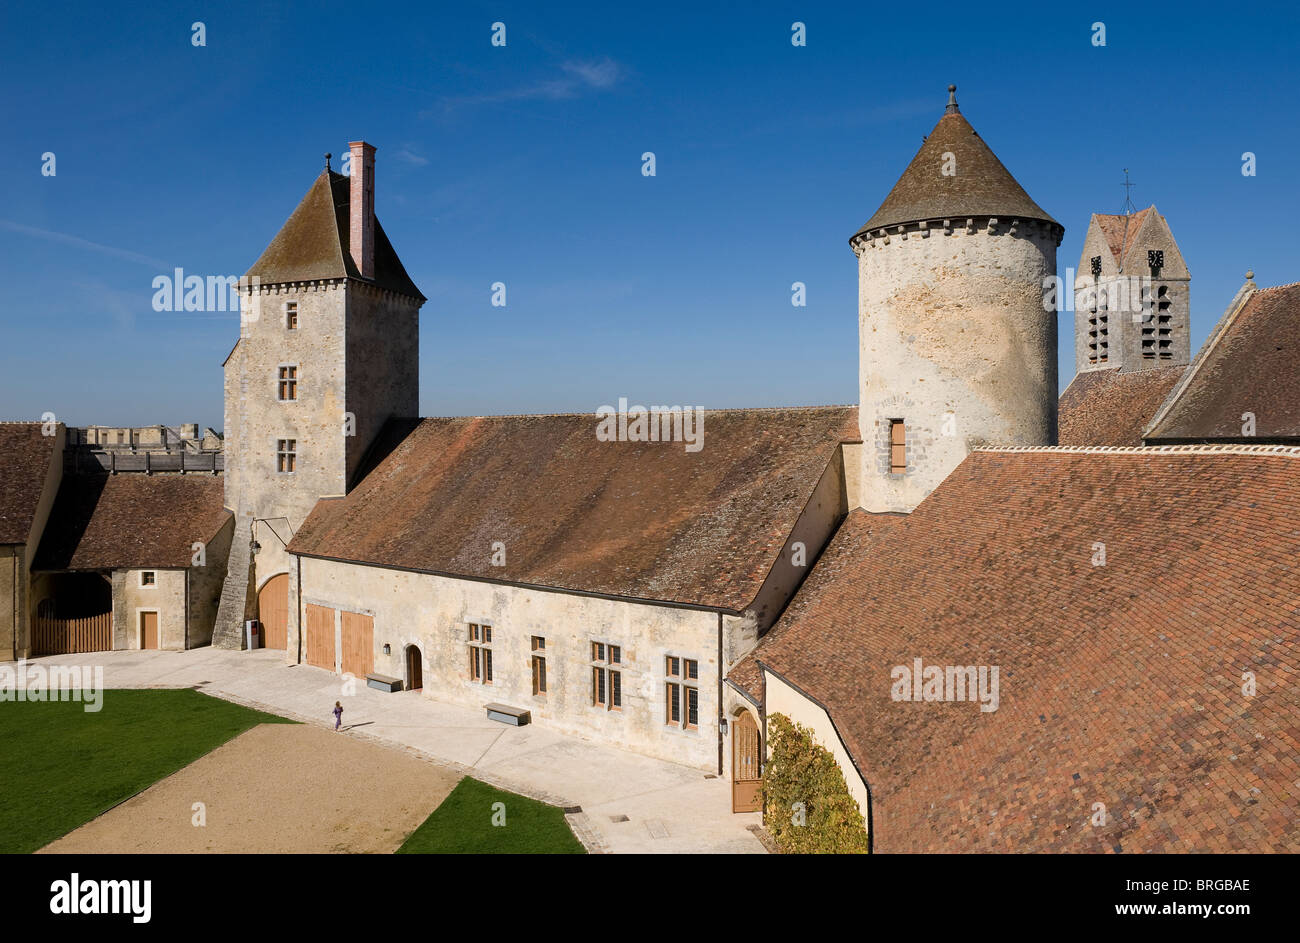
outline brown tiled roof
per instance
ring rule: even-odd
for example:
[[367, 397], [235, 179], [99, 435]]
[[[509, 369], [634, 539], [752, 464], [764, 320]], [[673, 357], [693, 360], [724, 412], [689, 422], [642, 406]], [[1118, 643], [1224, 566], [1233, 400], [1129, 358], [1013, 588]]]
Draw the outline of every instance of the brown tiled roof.
[[224, 506], [223, 483], [220, 477], [197, 475], [161, 475], [123, 474], [115, 475], [65, 475], [36, 557], [35, 570], [81, 570], [152, 567], [190, 567], [193, 543], [210, 541], [231, 515]]
[[1203, 439], [1251, 439], [1242, 437], [1243, 413], [1254, 413], [1256, 439], [1300, 439], [1300, 283], [1288, 285], [1253, 291], [1213, 334], [1188, 371], [1187, 378], [1147, 434], [1148, 439], [1181, 441]]
[[1142, 432], [1187, 367], [1181, 365], [1123, 373], [1115, 369], [1086, 371], [1076, 375], [1059, 400], [1059, 444], [1073, 446], [1142, 446]]
[[[858, 233], [920, 220], [993, 216], [1007, 219], [1033, 219], [1056, 222], [1035, 203], [961, 114], [954, 111], [943, 115], [880, 207]], [[947, 177], [941, 173], [945, 153], [952, 153], [956, 160], [956, 173]]]
[[[424, 419], [346, 498], [319, 502], [290, 544], [290, 552], [424, 571], [616, 596], [658, 600], [738, 611], [751, 603], [802, 510], [842, 441], [858, 439], [855, 407], [706, 411], [702, 451], [688, 453], [681, 442], [601, 442], [593, 415]], [[505, 544], [506, 566], [492, 566], [493, 543]]]
[[[258, 278], [264, 284], [298, 281], [361, 277], [350, 254], [350, 229], [349, 225], [350, 179], [331, 171], [323, 171], [267, 248], [245, 275], [249, 278]], [[424, 301], [424, 297], [411, 280], [377, 219], [374, 232], [375, 272], [373, 283], [383, 288]]]
[[35, 516], [54, 455], [55, 437], [42, 435], [42, 424], [38, 422], [0, 422], [0, 544], [24, 544], [29, 539]]
[[[1252, 449], [975, 451], [903, 522], [877, 536], [866, 513], [851, 513], [824, 557], [837, 565], [812, 571], [791, 608], [756, 650], [760, 661], [825, 705], [870, 788], [876, 851], [989, 851], [1300, 851], [1296, 801], [1300, 773], [1300, 567], [1300, 450]], [[925, 665], [999, 666], [1000, 707], [985, 714], [973, 703], [892, 701], [891, 669], [920, 657]], [[1104, 803], [1108, 824], [1090, 826], [1095, 803]], [[1241, 693], [1246, 670], [1256, 677], [1256, 696]], [[1106, 565], [1093, 566], [1096, 543], [1105, 543]]]
[[1148, 214], [1154, 210], [1154, 205], [1130, 215], [1092, 214], [1106, 239], [1109, 248], [1117, 264], [1123, 266], [1125, 257]]
[[[859, 550], [908, 518], [906, 514], [887, 512], [879, 513], [856, 511], [850, 516], [855, 520], [853, 539], [833, 539], [816, 563], [805, 590], [798, 593], [782, 616], [781, 625], [799, 621], [806, 610], [815, 604], [822, 587], [833, 583], [836, 576], [847, 567], [857, 567]], [[726, 679], [760, 707], [765, 701], [765, 680], [758, 659], [759, 649], [739, 661], [727, 674]], [[809, 585], [814, 574], [818, 577], [816, 584]]]

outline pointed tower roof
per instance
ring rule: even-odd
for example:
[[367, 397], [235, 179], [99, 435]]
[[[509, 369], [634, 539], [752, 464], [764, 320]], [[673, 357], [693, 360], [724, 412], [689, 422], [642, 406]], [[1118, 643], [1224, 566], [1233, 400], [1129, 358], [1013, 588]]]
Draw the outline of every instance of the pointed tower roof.
[[[945, 112], [880, 207], [858, 233], [918, 221], [944, 218], [997, 217], [1041, 220], [1061, 225], [1032, 200], [961, 113], [955, 99], [956, 87], [949, 85], [950, 98]], [[955, 158], [955, 173], [947, 176], [943, 173], [947, 152]]]
[[422, 301], [426, 300], [407, 273], [377, 219], [375, 223], [375, 276], [373, 280], [362, 279], [349, 251], [350, 233], [349, 221], [350, 193], [350, 178], [326, 169], [316, 179], [298, 206], [245, 276], [250, 279], [256, 277], [263, 284], [323, 279], [353, 278]]

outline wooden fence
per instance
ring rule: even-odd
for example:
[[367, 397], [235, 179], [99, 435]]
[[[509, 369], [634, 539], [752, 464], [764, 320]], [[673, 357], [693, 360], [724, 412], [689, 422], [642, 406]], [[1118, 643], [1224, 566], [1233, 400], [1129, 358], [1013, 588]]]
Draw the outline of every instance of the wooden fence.
[[33, 649], [35, 655], [48, 655], [107, 651], [112, 649], [113, 619], [111, 611], [91, 616], [71, 619], [61, 619], [38, 614], [33, 627]]

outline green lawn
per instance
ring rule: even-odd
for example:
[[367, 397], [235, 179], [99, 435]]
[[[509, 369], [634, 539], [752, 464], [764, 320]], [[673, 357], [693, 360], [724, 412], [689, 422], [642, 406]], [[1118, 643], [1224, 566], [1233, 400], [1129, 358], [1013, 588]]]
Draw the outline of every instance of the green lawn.
[[188, 690], [153, 690], [104, 690], [99, 713], [84, 712], [82, 702], [0, 702], [0, 853], [30, 853], [63, 835], [255, 725], [290, 721]]
[[[560, 808], [496, 789], [466, 776], [444, 801], [408, 838], [398, 850], [399, 854], [583, 854], [586, 850], [570, 830]], [[494, 808], [494, 803], [502, 803], [502, 807]]]

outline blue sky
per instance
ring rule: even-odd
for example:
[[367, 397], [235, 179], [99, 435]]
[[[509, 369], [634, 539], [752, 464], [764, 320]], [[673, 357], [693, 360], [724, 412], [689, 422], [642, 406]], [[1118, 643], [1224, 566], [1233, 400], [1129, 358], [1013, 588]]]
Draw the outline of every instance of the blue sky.
[[[324, 154], [361, 137], [377, 145], [376, 212], [427, 301], [421, 319], [421, 411], [426, 415], [593, 410], [618, 398], [716, 407], [848, 403], [857, 401], [856, 264], [846, 241], [877, 207], [942, 112], [948, 82], [957, 83], [963, 112], [1032, 196], [1067, 227], [1059, 267], [1076, 265], [1089, 214], [1121, 210], [1123, 167], [1132, 172], [1136, 205], [1156, 204], [1169, 221], [1191, 268], [1194, 351], [1252, 267], [1261, 286], [1300, 280], [1293, 220], [1299, 219], [1296, 8], [1260, 3], [1233, 9], [1161, 4], [766, 4], [250, 4], [8, 4], [0, 15], [1, 110], [7, 141], [0, 153], [0, 419], [34, 418], [49, 410], [71, 424], [221, 423], [221, 364], [238, 335], [236, 315], [153, 312], [151, 279], [178, 266], [193, 274], [242, 274], [257, 257], [318, 174]], [[1072, 375], [1072, 315], [1061, 316], [1061, 383]], [[790, 306], [791, 282], [807, 283], [807, 308]], [[508, 284], [507, 308], [490, 306], [490, 285]], [[807, 47], [790, 45], [793, 21], [807, 23]], [[657, 177], [641, 176], [642, 152], [656, 152]], [[492, 22], [506, 23], [507, 46], [490, 45]], [[57, 177], [41, 176], [41, 154], [56, 153]], [[207, 47], [191, 46], [193, 21], [205, 22]], [[1242, 152], [1257, 154], [1257, 176], [1242, 176]], [[1105, 22], [1107, 46], [1093, 47], [1091, 24]]]

